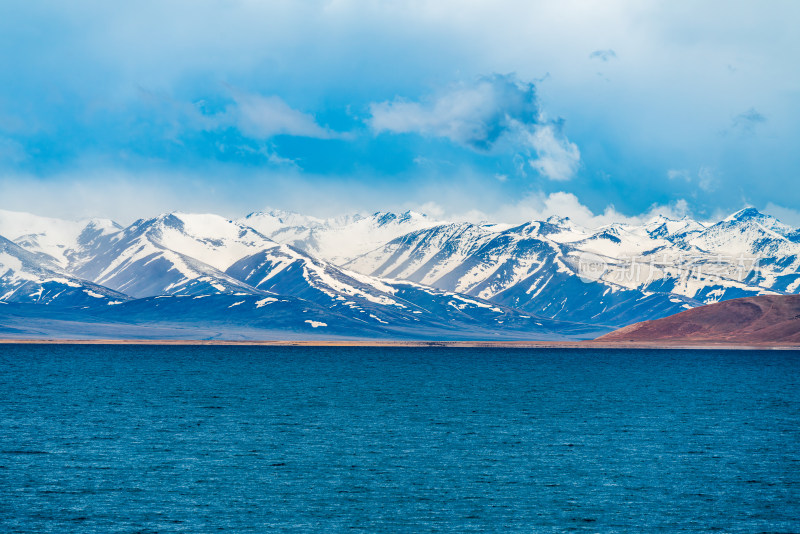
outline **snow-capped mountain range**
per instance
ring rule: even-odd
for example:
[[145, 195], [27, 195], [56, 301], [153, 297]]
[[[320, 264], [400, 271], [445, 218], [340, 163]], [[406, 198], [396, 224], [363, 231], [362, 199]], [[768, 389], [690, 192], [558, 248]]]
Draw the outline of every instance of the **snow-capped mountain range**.
[[340, 265], [382, 246], [387, 243], [410, 232], [436, 226], [442, 223], [423, 214], [410, 211], [400, 214], [378, 212], [368, 216], [358, 214], [333, 218], [324, 220], [283, 211], [271, 210], [272, 211], [251, 213], [237, 222], [253, 228], [276, 241], [294, 246], [307, 252], [312, 255]]
[[256, 337], [279, 332], [356, 337], [552, 339], [589, 336], [640, 320], [660, 318], [697, 305], [743, 296], [800, 292], [800, 232], [748, 207], [717, 223], [657, 217], [641, 225], [615, 224], [589, 229], [557, 216], [516, 226], [442, 222], [415, 212], [356, 215], [325, 219], [278, 211], [256, 212], [234, 221], [212, 214], [172, 213], [137, 221], [125, 228], [107, 219], [66, 221], [0, 209], [0, 311], [0, 333], [26, 332], [24, 325], [43, 323], [36, 333], [59, 330], [52, 325], [67, 318], [88, 329], [82, 336], [107, 335], [113, 327], [98, 330], [97, 325], [116, 325], [120, 331], [149, 324], [153, 333], [166, 327], [189, 337], [200, 331]]

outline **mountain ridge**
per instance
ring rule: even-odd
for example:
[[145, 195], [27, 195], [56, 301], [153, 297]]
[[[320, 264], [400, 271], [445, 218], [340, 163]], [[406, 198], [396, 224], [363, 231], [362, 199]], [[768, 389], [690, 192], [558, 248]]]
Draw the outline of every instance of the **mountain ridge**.
[[[219, 296], [218, 319], [249, 308], [247, 321], [256, 321], [267, 299], [285, 299], [294, 324], [309, 325], [301, 316], [313, 309], [328, 309], [339, 322], [363, 329], [403, 337], [397, 328], [447, 330], [451, 326], [503, 335], [553, 335], [550, 327], [573, 333], [612, 329], [646, 319], [655, 319], [715, 301], [751, 295], [795, 293], [800, 285], [798, 231], [749, 207], [715, 223], [657, 216], [641, 224], [615, 223], [589, 229], [561, 216], [514, 225], [443, 222], [416, 212], [381, 212], [324, 219], [281, 211], [255, 212], [236, 220], [212, 214], [167, 213], [123, 227], [105, 219], [88, 219], [74, 223], [0, 210], [0, 236], [6, 226], [19, 235], [19, 228], [36, 230], [6, 241], [27, 255], [28, 271], [57, 272], [90, 292], [102, 293], [90, 287], [107, 289], [108, 300], [126, 304], [112, 313], [90, 301], [82, 305], [97, 308], [98, 315], [120, 317], [125, 309], [163, 318], [164, 303], [152, 299]], [[12, 269], [0, 270], [0, 283], [11, 284]], [[173, 308], [191, 316], [184, 304]], [[326, 320], [310, 319], [315, 325]]]

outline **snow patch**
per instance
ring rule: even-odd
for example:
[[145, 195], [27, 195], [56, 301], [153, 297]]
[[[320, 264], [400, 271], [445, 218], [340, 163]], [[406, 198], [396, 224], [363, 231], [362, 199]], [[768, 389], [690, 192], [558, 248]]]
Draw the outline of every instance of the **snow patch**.
[[384, 321], [378, 317], [373, 314], [370, 314], [369, 316], [379, 322], [383, 324], [390, 324], [386, 321]]
[[259, 300], [255, 302], [255, 306], [256, 308], [260, 308], [266, 305], [270, 304], [274, 302], [278, 302], [278, 299], [271, 297], [266, 297], [266, 298]]

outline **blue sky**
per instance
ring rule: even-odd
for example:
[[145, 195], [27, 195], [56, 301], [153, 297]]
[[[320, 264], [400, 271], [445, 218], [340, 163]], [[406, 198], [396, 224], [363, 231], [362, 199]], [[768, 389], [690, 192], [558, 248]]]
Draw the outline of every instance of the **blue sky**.
[[0, 13], [0, 207], [60, 216], [106, 215], [121, 221], [171, 210], [210, 211], [235, 216], [270, 206], [326, 216], [351, 211], [419, 209], [443, 217], [516, 221], [559, 213], [588, 223], [641, 218], [656, 212], [712, 218], [750, 204], [800, 226], [800, 188], [796, 185], [800, 163], [800, 6], [797, 2], [501, 1], [144, 1], [125, 3], [77, 0], [72, 2], [4, 2]]

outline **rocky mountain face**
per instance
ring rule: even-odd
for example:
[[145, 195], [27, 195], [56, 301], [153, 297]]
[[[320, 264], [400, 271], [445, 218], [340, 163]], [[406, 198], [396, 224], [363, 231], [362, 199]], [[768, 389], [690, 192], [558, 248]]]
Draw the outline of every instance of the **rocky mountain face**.
[[597, 340], [604, 342], [656, 342], [663, 343], [676, 342], [743, 344], [800, 344], [800, 295], [763, 295], [730, 300], [699, 307], [665, 318], [633, 324], [603, 336]]

